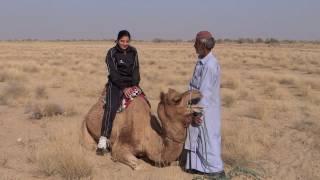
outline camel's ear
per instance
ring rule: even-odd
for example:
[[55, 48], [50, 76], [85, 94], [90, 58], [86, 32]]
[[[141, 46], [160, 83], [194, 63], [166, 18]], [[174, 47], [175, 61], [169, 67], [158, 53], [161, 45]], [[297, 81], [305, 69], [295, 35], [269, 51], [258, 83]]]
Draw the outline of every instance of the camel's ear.
[[171, 88], [168, 89], [168, 93], [169, 95], [173, 94], [177, 94], [177, 91]]
[[165, 94], [166, 93], [162, 92], [160, 94], [160, 100], [161, 102], [165, 102]]
[[175, 104], [180, 102], [182, 98], [182, 94], [180, 93], [179, 93], [173, 89], [169, 88], [168, 93], [168, 100], [171, 102], [175, 103]]

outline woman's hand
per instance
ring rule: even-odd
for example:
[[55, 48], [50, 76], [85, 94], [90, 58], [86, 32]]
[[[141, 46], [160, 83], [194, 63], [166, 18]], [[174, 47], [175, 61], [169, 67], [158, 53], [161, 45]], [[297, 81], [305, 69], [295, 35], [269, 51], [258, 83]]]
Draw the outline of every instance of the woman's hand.
[[128, 98], [130, 98], [131, 90], [130, 86], [129, 88], [125, 88], [123, 91], [124, 95]]

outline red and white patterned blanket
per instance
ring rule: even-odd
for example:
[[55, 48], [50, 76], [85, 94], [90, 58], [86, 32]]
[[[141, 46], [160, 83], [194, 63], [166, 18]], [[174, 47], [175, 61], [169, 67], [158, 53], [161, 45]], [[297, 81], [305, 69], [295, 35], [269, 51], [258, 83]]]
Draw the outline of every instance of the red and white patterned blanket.
[[128, 94], [128, 96], [124, 95], [121, 103], [119, 108], [117, 112], [119, 113], [120, 112], [124, 111], [130, 104], [133, 100], [134, 98], [141, 97], [149, 104], [150, 107], [150, 104], [146, 97], [146, 96], [140, 87], [136, 86], [131, 87], [128, 91], [129, 96]]

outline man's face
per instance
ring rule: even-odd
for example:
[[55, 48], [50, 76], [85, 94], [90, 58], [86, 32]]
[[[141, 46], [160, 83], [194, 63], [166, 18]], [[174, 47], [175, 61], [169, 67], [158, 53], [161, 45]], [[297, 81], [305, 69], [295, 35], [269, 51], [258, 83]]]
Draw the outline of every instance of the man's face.
[[195, 49], [197, 54], [200, 56], [203, 56], [205, 53], [205, 48], [203, 44], [203, 43], [200, 42], [200, 40], [196, 39], [194, 46]]

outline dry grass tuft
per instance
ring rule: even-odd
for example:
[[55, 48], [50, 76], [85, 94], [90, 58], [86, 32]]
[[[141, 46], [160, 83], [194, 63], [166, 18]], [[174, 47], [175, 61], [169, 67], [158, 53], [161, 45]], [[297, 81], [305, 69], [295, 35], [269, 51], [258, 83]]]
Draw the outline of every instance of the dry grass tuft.
[[43, 86], [38, 86], [37, 88], [36, 86], [35, 93], [35, 97], [38, 98], [43, 98], [47, 99], [48, 97], [48, 95], [45, 87]]
[[67, 107], [65, 110], [63, 115], [68, 116], [74, 116], [78, 114], [78, 112], [76, 110], [73, 106], [69, 106], [71, 107]]
[[226, 78], [225, 80], [223, 79], [221, 84], [221, 88], [226, 88], [234, 90], [234, 89], [238, 88], [239, 84], [234, 78], [228, 77], [230, 78]]
[[39, 153], [37, 158], [36, 159], [37, 163], [38, 162], [39, 169], [40, 167], [40, 172], [47, 176], [51, 176], [57, 173], [57, 168], [58, 164], [57, 159], [57, 153], [52, 150], [48, 149], [41, 149], [43, 150]]
[[8, 100], [5, 95], [2, 94], [4, 93], [0, 93], [0, 105], [8, 105]]
[[11, 77], [9, 75], [7, 72], [2, 72], [4, 71], [0, 72], [0, 82], [4, 82]]
[[30, 65], [28, 66], [24, 66], [22, 67], [22, 71], [28, 73], [35, 73], [39, 72], [39, 68], [34, 65]]
[[[30, 103], [26, 104], [25, 109], [25, 113], [30, 115], [29, 118], [32, 119], [40, 119], [44, 117], [50, 117], [59, 115], [63, 115], [63, 114], [70, 116], [76, 114], [75, 110], [71, 109], [67, 111], [65, 111], [63, 107], [61, 105], [54, 103], [46, 102], [48, 103], [42, 104], [35, 103], [35, 104]], [[64, 113], [69, 113], [67, 114]]]
[[310, 95], [311, 97], [311, 86], [307, 85], [305, 85], [307, 86], [303, 85], [299, 87], [299, 91], [297, 95], [298, 96], [305, 98], [309, 97]]
[[240, 100], [246, 100], [248, 98], [249, 94], [249, 92], [248, 91], [244, 89], [239, 89], [241, 90], [238, 90], [237, 94], [237, 98]]
[[282, 90], [279, 86], [278, 84], [274, 83], [270, 83], [266, 84], [266, 85], [263, 90], [263, 96], [267, 97], [268, 98], [276, 100], [283, 99], [287, 96], [288, 92], [286, 90]]
[[264, 104], [262, 103], [253, 103], [252, 105], [251, 103], [247, 110], [244, 114], [244, 116], [251, 118], [262, 120], [263, 120], [266, 114], [266, 109]]
[[5, 88], [4, 93], [5, 95], [9, 97], [16, 98], [23, 95], [26, 95], [27, 91], [25, 87], [22, 83], [9, 83], [7, 87]]
[[6, 105], [11, 104], [12, 101], [15, 100], [20, 97], [26, 96], [28, 92], [24, 85], [21, 83], [14, 82], [10, 82], [7, 86], [4, 87], [3, 91], [0, 92], [0, 104], [2, 105]]
[[320, 88], [320, 81], [314, 80], [309, 80], [305, 82], [306, 85], [311, 87], [311, 89], [316, 90], [318, 90], [319, 92]]
[[261, 129], [256, 129], [251, 127], [251, 122], [244, 120], [246, 121], [239, 120], [241, 121], [237, 121], [229, 122], [224, 126], [229, 126], [223, 132], [223, 159], [226, 165], [233, 167], [238, 167], [236, 166], [245, 167], [256, 167], [254, 166], [249, 166], [250, 162], [254, 162], [258, 159], [261, 154], [261, 150], [264, 149], [264, 146], [269, 146], [270, 144], [266, 135], [261, 134]]
[[234, 93], [223, 93], [222, 100], [222, 105], [225, 107], [231, 107], [235, 102], [235, 97]]
[[28, 118], [33, 119], [41, 119], [43, 116], [42, 112], [39, 106], [39, 105], [36, 104], [36, 105], [29, 103], [28, 103], [25, 108], [25, 114], [30, 114], [30, 117]]
[[22, 80], [23, 80], [27, 79], [18, 71], [8, 70], [1, 70], [0, 75], [0, 82], [14, 82]]
[[278, 80], [279, 83], [283, 85], [293, 86], [296, 85], [296, 79], [292, 77], [288, 76], [284, 77], [283, 77]]
[[64, 108], [60, 105], [53, 103], [49, 103], [45, 105], [42, 113], [44, 114], [42, 115], [49, 117], [53, 116], [62, 115], [64, 112]]
[[71, 143], [64, 140], [59, 139], [45, 145], [45, 147], [41, 148], [37, 156], [37, 161], [39, 168], [40, 172], [48, 176], [52, 176], [57, 174], [66, 179], [71, 180], [76, 179], [87, 178], [91, 176], [93, 171], [92, 165], [86, 158], [83, 151], [79, 145], [75, 144], [69, 144]]

